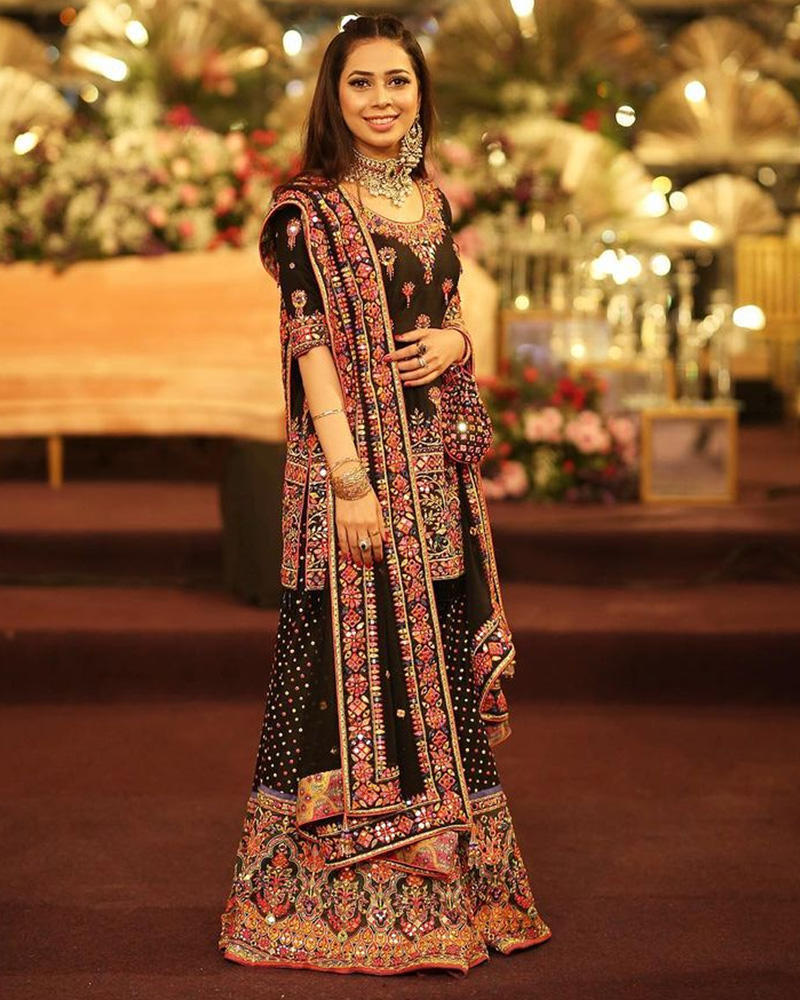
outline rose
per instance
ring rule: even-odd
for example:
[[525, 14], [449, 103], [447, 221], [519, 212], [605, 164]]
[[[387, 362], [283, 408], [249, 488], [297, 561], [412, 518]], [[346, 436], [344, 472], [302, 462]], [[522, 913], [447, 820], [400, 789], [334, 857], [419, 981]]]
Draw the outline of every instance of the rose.
[[501, 468], [500, 477], [505, 488], [507, 495], [511, 497], [518, 498], [524, 496], [528, 490], [528, 479], [523, 464], [517, 461], [507, 461], [502, 464]]
[[159, 205], [152, 205], [147, 208], [145, 215], [148, 221], [151, 225], [157, 228], [163, 228], [167, 223], [168, 219], [167, 214], [163, 207]]
[[188, 207], [193, 207], [197, 205], [200, 199], [200, 190], [196, 185], [189, 183], [180, 184], [179, 191], [179, 196], [183, 204]]

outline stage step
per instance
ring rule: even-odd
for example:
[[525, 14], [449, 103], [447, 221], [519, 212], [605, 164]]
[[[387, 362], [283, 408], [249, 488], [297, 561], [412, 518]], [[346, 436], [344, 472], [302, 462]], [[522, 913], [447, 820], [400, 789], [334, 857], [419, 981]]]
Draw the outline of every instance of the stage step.
[[[611, 586], [635, 583], [672, 584], [736, 580], [800, 581], [800, 499], [790, 496], [769, 500], [761, 497], [729, 507], [649, 507], [637, 504], [582, 507], [537, 505], [527, 502], [489, 501], [488, 506], [498, 567], [502, 580], [547, 584]], [[79, 482], [55, 491], [43, 484], [12, 483], [0, 485], [0, 585], [149, 585], [220, 586], [222, 579], [222, 535], [218, 489], [211, 483]]]
[[[715, 702], [798, 699], [797, 666], [800, 660], [800, 585], [724, 584], [691, 588], [606, 588], [509, 583], [504, 587], [504, 604], [514, 636], [517, 653], [516, 675], [505, 682], [508, 698]], [[164, 587], [41, 587], [0, 587], [0, 659], [4, 701], [61, 702], [75, 700], [229, 698], [264, 697], [278, 612], [243, 606], [220, 591]]]

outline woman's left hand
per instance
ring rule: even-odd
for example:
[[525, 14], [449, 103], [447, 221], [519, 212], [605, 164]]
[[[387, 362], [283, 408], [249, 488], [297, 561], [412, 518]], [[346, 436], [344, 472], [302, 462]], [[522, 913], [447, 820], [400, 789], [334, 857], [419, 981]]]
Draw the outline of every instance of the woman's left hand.
[[[420, 328], [398, 335], [395, 339], [403, 342], [404, 346], [396, 349], [384, 355], [384, 362], [396, 362], [403, 385], [420, 385], [432, 381], [447, 368], [463, 356], [465, 348], [465, 339], [456, 328]], [[424, 367], [419, 366], [418, 355], [420, 342], [424, 342], [425, 346], [423, 356], [426, 362]]]

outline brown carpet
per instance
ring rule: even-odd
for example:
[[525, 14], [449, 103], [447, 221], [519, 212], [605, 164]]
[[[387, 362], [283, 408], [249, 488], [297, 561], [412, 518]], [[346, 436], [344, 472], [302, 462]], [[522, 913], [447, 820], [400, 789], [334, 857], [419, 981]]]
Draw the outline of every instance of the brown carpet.
[[395, 977], [344, 976], [295, 970], [248, 969], [228, 963], [215, 952], [218, 918], [229, 883], [261, 721], [260, 701], [234, 703], [199, 701], [165, 705], [130, 704], [3, 707], [0, 722], [0, 792], [3, 802], [2, 972], [0, 994], [8, 1000], [44, 1000], [79, 997], [152, 1000], [302, 998], [428, 997], [653, 1000], [792, 1000], [800, 994], [797, 936], [800, 919], [799, 813], [800, 719], [794, 709], [626, 706], [578, 707], [555, 703], [519, 702], [511, 707], [516, 733], [498, 749], [498, 765], [537, 898], [555, 936], [539, 948], [491, 959], [461, 980], [434, 971]]

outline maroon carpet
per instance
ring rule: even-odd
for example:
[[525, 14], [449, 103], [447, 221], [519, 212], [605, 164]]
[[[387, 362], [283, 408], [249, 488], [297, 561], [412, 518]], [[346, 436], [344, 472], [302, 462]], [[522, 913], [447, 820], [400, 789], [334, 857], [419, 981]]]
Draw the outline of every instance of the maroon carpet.
[[641, 998], [645, 1000], [768, 1000], [800, 996], [797, 932], [800, 921], [800, 868], [797, 863], [800, 729], [795, 710], [632, 706], [582, 707], [521, 702], [512, 707], [516, 733], [498, 749], [498, 765], [539, 903], [554, 937], [539, 948], [505, 957], [495, 954], [461, 981], [437, 971], [376, 979], [292, 970], [245, 969], [226, 962], [215, 952], [218, 914], [228, 887], [261, 719], [262, 703], [187, 702], [167, 705], [132, 704], [5, 707], [3, 713], [0, 788], [4, 802], [1, 995], [10, 1000], [83, 997], [163, 1000], [196, 998], [409, 997], [536, 997], [545, 1000]]
[[243, 606], [220, 588], [220, 532], [216, 486], [211, 482], [69, 482], [61, 492], [27, 481], [0, 483], [0, 777], [3, 877], [0, 898], [0, 997], [12, 1000], [258, 998], [440, 997], [560, 1000], [796, 1000], [800, 995], [800, 696], [800, 472], [797, 429], [742, 428], [742, 502], [730, 507], [698, 508], [490, 506], [506, 608], [517, 646], [517, 674], [504, 685], [511, 705], [512, 737], [497, 749], [498, 765], [534, 890], [554, 937], [539, 948], [492, 958], [460, 979], [435, 971], [387, 977], [244, 968], [221, 959], [216, 942], [256, 754], [277, 611]]

